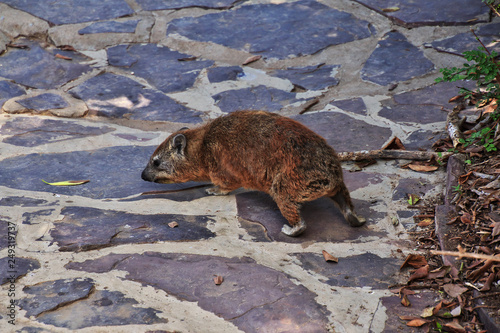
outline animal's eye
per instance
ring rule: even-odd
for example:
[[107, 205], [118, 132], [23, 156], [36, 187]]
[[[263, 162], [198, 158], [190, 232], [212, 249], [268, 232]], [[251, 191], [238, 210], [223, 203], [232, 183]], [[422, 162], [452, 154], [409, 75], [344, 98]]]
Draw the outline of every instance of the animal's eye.
[[161, 163], [160, 159], [155, 159], [153, 160], [153, 164], [155, 167], [159, 167]]

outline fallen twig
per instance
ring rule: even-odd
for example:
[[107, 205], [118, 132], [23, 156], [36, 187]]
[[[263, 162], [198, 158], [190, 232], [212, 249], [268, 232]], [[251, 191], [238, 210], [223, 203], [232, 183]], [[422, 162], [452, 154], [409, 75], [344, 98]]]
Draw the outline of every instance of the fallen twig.
[[458, 251], [445, 251], [431, 250], [431, 254], [436, 255], [452, 256], [460, 258], [470, 258], [483, 260], [487, 260], [496, 261], [500, 262], [500, 255], [496, 255], [494, 256], [481, 254], [471, 253], [466, 252], [466, 250], [460, 246], [458, 246]]
[[339, 159], [342, 161], [358, 161], [368, 159], [397, 159], [420, 160], [429, 160], [433, 158], [438, 159], [436, 160], [447, 158], [453, 154], [450, 152], [442, 152], [442, 153], [423, 151], [392, 150], [379, 149], [381, 150], [362, 151], [354, 152], [344, 152], [338, 153]]

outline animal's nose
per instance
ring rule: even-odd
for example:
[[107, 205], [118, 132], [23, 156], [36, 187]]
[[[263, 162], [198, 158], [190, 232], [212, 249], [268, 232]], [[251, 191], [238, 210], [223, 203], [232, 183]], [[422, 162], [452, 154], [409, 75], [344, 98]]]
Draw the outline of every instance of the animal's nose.
[[148, 168], [144, 169], [141, 175], [141, 178], [145, 181], [153, 181], [153, 179], [150, 174], [147, 170], [147, 169]]

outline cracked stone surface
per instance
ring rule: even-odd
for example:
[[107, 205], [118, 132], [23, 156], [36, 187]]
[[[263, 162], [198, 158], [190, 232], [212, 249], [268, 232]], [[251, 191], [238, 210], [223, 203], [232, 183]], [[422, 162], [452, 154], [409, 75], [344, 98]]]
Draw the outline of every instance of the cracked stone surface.
[[[178, 298], [195, 302], [201, 307], [233, 323], [245, 331], [252, 331], [264, 324], [271, 330], [284, 327], [276, 323], [267, 324], [269, 320], [282, 322], [290, 328], [300, 327], [308, 331], [322, 330], [326, 323], [327, 310], [317, 304], [314, 300], [315, 295], [304, 287], [295, 285], [285, 274], [257, 264], [251, 258], [224, 258], [209, 256], [147, 252], [142, 255], [117, 256], [78, 263], [71, 263], [68, 268], [86, 271], [100, 271], [121, 270], [127, 272], [125, 279], [155, 286]], [[212, 282], [215, 275], [224, 276], [224, 282], [218, 286]], [[302, 309], [288, 306], [299, 301]]]
[[[58, 225], [51, 233], [52, 241], [57, 243], [61, 251], [88, 251], [121, 244], [146, 243], [154, 243], [160, 241], [192, 241], [210, 238], [216, 235], [205, 227], [212, 218], [205, 216], [190, 216], [174, 214], [142, 215], [83, 207], [66, 207], [60, 212], [65, 218], [54, 222]], [[174, 228], [168, 227], [170, 222], [177, 222], [178, 226]], [[98, 233], [93, 231], [99, 229]]]
[[388, 85], [388, 84], [407, 80], [428, 73], [434, 69], [434, 64], [424, 56], [423, 52], [413, 45], [398, 31], [386, 33], [366, 62], [361, 72], [361, 77], [365, 80], [381, 85]]
[[[398, 267], [415, 248], [407, 231], [414, 227], [416, 210], [408, 207], [408, 193], [430, 198], [443, 192], [446, 175], [443, 168], [429, 174], [402, 168], [406, 160], [381, 160], [360, 170], [353, 162], [343, 162], [344, 177], [357, 213], [368, 220], [360, 229], [349, 226], [333, 201], [325, 197], [303, 205], [301, 213], [309, 228], [299, 237], [291, 238], [279, 232], [286, 221], [269, 195], [249, 189], [238, 189], [226, 196], [207, 196], [208, 182], [189, 182], [182, 184], [159, 184], [142, 181], [140, 174], [158, 145], [171, 134], [184, 127], [193, 128], [219, 116], [242, 109], [264, 109], [291, 117], [324, 137], [338, 152], [379, 149], [397, 136], [408, 150], [432, 150], [433, 141], [445, 136], [446, 111], [454, 107], [447, 101], [458, 94], [458, 87], [475, 88], [472, 82], [434, 83], [442, 67], [461, 66], [465, 59], [457, 54], [472, 46], [469, 24], [483, 41], [494, 41], [498, 34], [499, 19], [490, 20], [485, 6], [480, 1], [454, 0], [445, 4], [431, 0], [386, 2], [369, 0], [330, 2], [306, 0], [293, 1], [91, 0], [20, 1], [0, 0], [0, 281], [5, 292], [0, 293], [0, 332], [73, 332], [77, 330], [115, 333], [150, 332], [398, 332], [407, 330], [399, 315], [418, 315], [440, 297], [428, 291], [409, 296], [413, 307], [402, 307], [400, 298], [389, 291], [388, 286], [406, 283], [411, 272]], [[79, 186], [50, 186], [41, 181], [90, 180]], [[15, 302], [15, 325], [9, 324], [5, 305]], [[340, 259], [338, 264], [324, 261], [323, 249]], [[258, 61], [244, 64], [251, 55], [263, 55]], [[15, 236], [15, 249], [9, 248], [9, 232]], [[14, 298], [6, 292], [13, 286], [17, 290]], [[398, 11], [384, 13], [383, 8], [398, 7]]]
[[[267, 57], [284, 58], [312, 54], [329, 46], [369, 37], [374, 32], [368, 22], [354, 18], [351, 14], [336, 10], [314, 1], [299, 1], [293, 3], [252, 5], [242, 6], [232, 11], [204, 15], [200, 17], [176, 19], [168, 25], [167, 35], [178, 34], [193, 40], [211, 42], [252, 53], [261, 54]], [[309, 20], [310, 24], [302, 25], [303, 20]], [[289, 34], [290, 30], [295, 33]]]
[[[480, 21], [485, 22], [489, 11], [487, 7], [471, 0], [454, 0], [447, 2], [430, 2], [422, 6], [423, 3], [418, 3], [411, 0], [393, 0], [389, 1], [377, 0], [356, 0], [356, 1], [381, 14], [386, 16], [398, 24], [407, 27], [414, 27], [426, 25], [468, 25], [472, 22]], [[384, 9], [398, 7], [397, 11], [384, 11]]]

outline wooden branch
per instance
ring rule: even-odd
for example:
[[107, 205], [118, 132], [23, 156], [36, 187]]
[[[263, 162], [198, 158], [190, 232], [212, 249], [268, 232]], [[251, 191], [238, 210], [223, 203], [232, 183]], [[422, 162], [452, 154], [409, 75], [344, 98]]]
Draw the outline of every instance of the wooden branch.
[[339, 159], [342, 161], [357, 161], [369, 159], [397, 159], [420, 160], [429, 160], [432, 158], [436, 158], [437, 160], [447, 158], [453, 154], [450, 152], [442, 152], [442, 153], [423, 151], [392, 150], [381, 150], [362, 151], [354, 152], [344, 152], [338, 153]]
[[460, 246], [458, 246], [458, 252], [456, 251], [441, 251], [431, 250], [431, 254], [435, 255], [439, 255], [452, 256], [460, 258], [470, 258], [484, 260], [496, 261], [500, 262], [500, 255], [490, 256], [492, 255], [487, 255], [472, 253], [468, 253]]
[[461, 132], [459, 128], [460, 128], [460, 120], [458, 116], [459, 113], [461, 109], [460, 107], [454, 107], [452, 111], [448, 113], [447, 118], [447, 123], [446, 128], [449, 136], [452, 141], [453, 145], [454, 149], [455, 148], [459, 145], [461, 140], [463, 140], [463, 137]]

